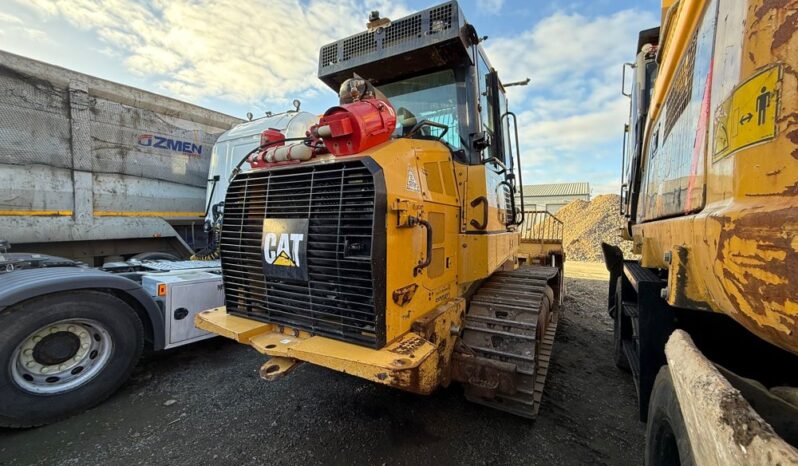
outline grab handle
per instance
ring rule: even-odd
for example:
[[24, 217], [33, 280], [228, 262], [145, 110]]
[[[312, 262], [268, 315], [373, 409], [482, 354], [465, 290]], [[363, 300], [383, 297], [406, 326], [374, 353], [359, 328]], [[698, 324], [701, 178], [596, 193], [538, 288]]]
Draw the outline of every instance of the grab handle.
[[429, 267], [432, 260], [433, 238], [432, 226], [427, 220], [419, 219], [417, 221], [419, 225], [423, 227], [427, 230], [426, 247], [426, 255], [424, 260], [420, 262], [414, 269], [414, 276], [416, 276], [425, 268]]
[[475, 219], [470, 220], [470, 225], [479, 230], [483, 230], [487, 227], [488, 219], [488, 215], [489, 207], [487, 198], [483, 195], [472, 200], [470, 204], [472, 208], [476, 208], [479, 204], [483, 204], [484, 208], [483, 211], [482, 221], [481, 223]]

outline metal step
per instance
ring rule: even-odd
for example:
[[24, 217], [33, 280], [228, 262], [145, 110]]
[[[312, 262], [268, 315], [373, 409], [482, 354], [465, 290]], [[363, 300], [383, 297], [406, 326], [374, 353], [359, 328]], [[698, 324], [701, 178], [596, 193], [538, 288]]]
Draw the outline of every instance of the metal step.
[[628, 340], [622, 340], [622, 348], [628, 360], [633, 377], [637, 394], [639, 400], [640, 385], [639, 387], [640, 374], [639, 355], [634, 341]]
[[636, 303], [623, 302], [623, 310], [624, 314], [630, 318], [632, 325], [633, 336], [635, 340], [639, 339], [639, 324], [638, 309]]
[[643, 267], [636, 261], [624, 261], [624, 272], [627, 277], [636, 291], [639, 291], [639, 286], [641, 282], [658, 282], [662, 281], [652, 270]]

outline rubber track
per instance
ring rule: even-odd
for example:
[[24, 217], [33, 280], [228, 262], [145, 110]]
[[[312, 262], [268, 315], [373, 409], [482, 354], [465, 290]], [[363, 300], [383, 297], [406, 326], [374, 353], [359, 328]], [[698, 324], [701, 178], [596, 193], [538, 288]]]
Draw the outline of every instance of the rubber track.
[[539, 413], [543, 388], [547, 374], [558, 321], [558, 307], [549, 284], [559, 273], [558, 268], [538, 266], [526, 266], [511, 272], [497, 272], [483, 284], [471, 299], [466, 316], [462, 341], [469, 351], [474, 353], [477, 357], [512, 363], [516, 368], [517, 391], [513, 394], [498, 394], [493, 398], [485, 398], [472, 393], [469, 386], [465, 386], [465, 397], [470, 401], [528, 418], [534, 419]]

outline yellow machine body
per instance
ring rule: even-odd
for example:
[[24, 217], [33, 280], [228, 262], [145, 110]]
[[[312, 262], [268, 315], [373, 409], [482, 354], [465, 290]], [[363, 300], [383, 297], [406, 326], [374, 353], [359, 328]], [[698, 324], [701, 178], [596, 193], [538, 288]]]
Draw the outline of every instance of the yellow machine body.
[[[374, 272], [386, 274], [386, 347], [373, 349], [281, 326], [227, 314], [224, 307], [200, 313], [196, 319], [196, 326], [249, 345], [272, 358], [263, 366], [262, 373], [267, 379], [287, 373], [297, 361], [305, 361], [409, 391], [426, 394], [441, 385], [448, 385], [451, 376], [450, 363], [456, 340], [466, 309], [466, 298], [472, 285], [486, 278], [500, 268], [513, 269], [518, 261], [519, 233], [506, 228], [508, 199], [497, 181], [499, 168], [491, 164], [471, 166], [453, 161], [451, 152], [440, 142], [414, 139], [400, 139], [389, 141], [355, 157], [368, 156], [382, 168], [387, 196], [385, 269]], [[425, 259], [427, 231], [419, 225], [409, 225], [410, 217], [427, 220], [432, 226], [432, 255], [430, 265], [416, 274], [415, 267]], [[472, 220], [481, 225], [486, 217], [487, 223], [484, 233], [473, 234]], [[470, 206], [473, 199], [487, 199], [474, 207]], [[323, 160], [307, 163], [327, 163]]]
[[[226, 192], [220, 242], [226, 306], [197, 314], [196, 326], [249, 345], [269, 357], [260, 372], [267, 381], [283, 376], [300, 362], [308, 362], [422, 395], [455, 381], [462, 383], [467, 400], [531, 419], [538, 415], [562, 299], [562, 239], [544, 238], [534, 244], [538, 225], [525, 223], [523, 205], [516, 206], [516, 194], [523, 199], [520, 147], [516, 124], [497, 71], [490, 66], [479, 36], [453, 0], [393, 21], [373, 20], [365, 32], [322, 46], [319, 58], [319, 78], [339, 94], [339, 105], [327, 111], [318, 126], [311, 127], [295, 161], [268, 163], [244, 173], [236, 173]], [[432, 28], [420, 35], [415, 28]]]
[[639, 189], [639, 199], [631, 232], [636, 252], [642, 255], [642, 267], [668, 270], [667, 300], [670, 305], [686, 309], [701, 309], [727, 314], [760, 338], [798, 355], [798, 37], [795, 19], [798, 1], [772, 2], [761, 0], [683, 0], [663, 3], [665, 20], [659, 42], [659, 71], [653, 91], [642, 149], [642, 177]]

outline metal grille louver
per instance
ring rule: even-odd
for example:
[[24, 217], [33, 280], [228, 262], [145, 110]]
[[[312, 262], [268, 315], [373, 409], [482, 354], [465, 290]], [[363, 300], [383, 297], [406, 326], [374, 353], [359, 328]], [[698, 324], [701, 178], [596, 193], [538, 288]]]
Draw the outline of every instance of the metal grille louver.
[[[433, 59], [436, 53], [444, 54], [438, 59], [456, 61], [468, 57], [451, 56], [452, 50], [448, 52], [442, 51], [450, 42], [458, 40], [466, 47], [465, 36], [461, 36], [460, 31], [466, 24], [461, 14], [456, 2], [449, 2], [393, 21], [386, 27], [371, 31], [365, 31], [321, 47], [319, 54], [319, 77], [329, 84], [323, 77], [332, 74], [346, 72], [346, 79], [352, 76], [349, 71], [380, 60], [384, 60], [429, 47], [436, 47], [442, 50], [428, 50], [435, 65], [441, 65]], [[373, 75], [368, 79], [376, 79]]]
[[321, 55], [320, 66], [328, 66], [338, 62], [337, 50], [338, 52], [337, 44], [332, 44], [321, 47]]
[[[305, 165], [282, 169], [244, 173], [237, 176], [229, 186], [225, 202], [221, 241], [221, 252], [227, 308], [229, 313], [272, 323], [282, 324], [323, 336], [371, 347], [381, 347], [385, 341], [384, 320], [384, 261], [384, 217], [385, 203], [384, 184], [381, 173], [367, 165], [368, 158], [337, 163]], [[264, 275], [262, 264], [262, 227], [264, 218], [309, 218], [307, 246], [308, 282], [276, 279]]]
[[385, 29], [382, 43], [383, 47], [389, 47], [410, 39], [416, 39], [421, 36], [422, 24], [422, 16], [418, 14], [394, 22]]
[[436, 30], [436, 28], [441, 28], [438, 30], [445, 30], [451, 28], [452, 24], [452, 9], [453, 5], [450, 3], [433, 8], [430, 12], [430, 30], [431, 32]]
[[665, 105], [666, 111], [665, 129], [664, 136], [667, 138], [679, 118], [687, 107], [693, 91], [693, 78], [695, 65], [697, 44], [697, 32], [696, 32], [681, 62], [674, 78], [670, 93], [666, 99]]
[[373, 32], [368, 32], [345, 39], [343, 43], [343, 60], [348, 60], [354, 57], [360, 56], [375, 51], [377, 48], [377, 44]]

